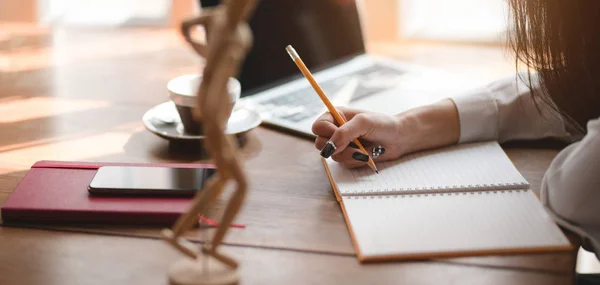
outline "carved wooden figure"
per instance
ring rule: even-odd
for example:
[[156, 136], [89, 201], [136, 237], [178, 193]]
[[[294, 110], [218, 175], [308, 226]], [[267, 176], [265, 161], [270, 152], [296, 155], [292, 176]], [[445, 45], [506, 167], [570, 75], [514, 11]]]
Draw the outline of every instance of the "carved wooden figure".
[[[230, 0], [210, 10], [203, 9], [201, 16], [183, 22], [181, 27], [183, 35], [197, 53], [207, 59], [198, 93], [198, 106], [194, 117], [203, 124], [205, 138], [204, 145], [216, 165], [217, 173], [208, 180], [204, 187], [194, 199], [188, 211], [180, 217], [172, 229], [163, 231], [164, 238], [177, 249], [189, 257], [173, 265], [169, 272], [170, 282], [177, 284], [225, 284], [238, 282], [237, 271], [238, 263], [233, 259], [219, 252], [218, 248], [231, 224], [243, 204], [247, 190], [247, 180], [241, 163], [238, 158], [238, 147], [234, 137], [224, 134], [231, 111], [230, 98], [227, 88], [229, 78], [235, 76], [239, 67], [252, 43], [251, 31], [245, 21], [255, 5], [255, 0]], [[198, 215], [204, 212], [207, 208], [222, 192], [229, 181], [236, 183], [234, 192], [228, 202], [220, 224], [210, 242], [204, 243], [199, 254], [196, 246], [179, 236], [198, 223]], [[198, 25], [204, 26], [208, 37], [207, 44], [195, 42], [191, 36], [192, 28]]]

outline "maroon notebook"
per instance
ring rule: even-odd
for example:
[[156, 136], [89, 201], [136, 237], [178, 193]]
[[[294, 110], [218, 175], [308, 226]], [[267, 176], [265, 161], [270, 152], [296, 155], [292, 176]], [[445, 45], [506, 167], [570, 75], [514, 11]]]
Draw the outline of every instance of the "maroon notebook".
[[100, 166], [118, 165], [135, 166], [187, 168], [212, 167], [212, 165], [192, 164], [156, 164], [122, 163], [63, 162], [59, 161], [38, 161], [32, 167], [1, 208], [2, 219], [7, 223], [14, 222], [43, 223], [107, 223], [130, 224], [148, 224], [171, 225], [186, 210], [192, 198], [112, 197], [104, 197], [90, 196], [86, 189]]

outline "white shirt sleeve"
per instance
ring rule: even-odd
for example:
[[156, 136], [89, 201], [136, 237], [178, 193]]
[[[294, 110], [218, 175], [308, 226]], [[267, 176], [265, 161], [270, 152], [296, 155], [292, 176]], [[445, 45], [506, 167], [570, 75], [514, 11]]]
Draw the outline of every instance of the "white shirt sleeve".
[[560, 152], [553, 160], [542, 181], [541, 194], [541, 200], [552, 215], [557, 223], [581, 236], [584, 240], [584, 247], [594, 252], [600, 260], [600, 139], [600, 118], [587, 122], [587, 133], [581, 141], [571, 144]]
[[[501, 142], [512, 140], [528, 140], [546, 138], [553, 138], [571, 142], [581, 138], [583, 134], [570, 125], [566, 124], [559, 114], [540, 100], [534, 101], [534, 97], [528, 86], [524, 81], [529, 81], [526, 72], [522, 74], [501, 80], [467, 93], [458, 95], [451, 98], [458, 109], [460, 122], [460, 143], [487, 140], [497, 140]], [[532, 74], [531, 80], [534, 90], [539, 86], [536, 74]]]

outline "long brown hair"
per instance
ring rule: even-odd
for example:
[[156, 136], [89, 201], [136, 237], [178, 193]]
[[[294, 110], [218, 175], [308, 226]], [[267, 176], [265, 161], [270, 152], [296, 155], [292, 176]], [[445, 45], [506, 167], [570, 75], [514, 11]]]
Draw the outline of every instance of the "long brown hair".
[[[511, 8], [512, 16], [512, 26], [508, 37], [509, 45], [516, 55], [516, 65], [524, 64], [530, 69], [535, 70], [539, 74], [541, 89], [533, 91], [535, 100], [540, 100], [553, 107], [567, 119], [575, 123], [579, 127], [583, 129], [588, 120], [600, 117], [600, 0], [508, 0]], [[531, 84], [531, 75], [528, 80]]]

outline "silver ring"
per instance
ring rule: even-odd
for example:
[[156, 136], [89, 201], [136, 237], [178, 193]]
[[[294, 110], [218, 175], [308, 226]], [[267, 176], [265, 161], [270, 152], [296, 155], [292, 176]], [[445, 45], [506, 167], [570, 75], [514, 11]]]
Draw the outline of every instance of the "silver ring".
[[376, 158], [385, 153], [385, 148], [383, 146], [379, 145], [372, 148], [372, 158]]

